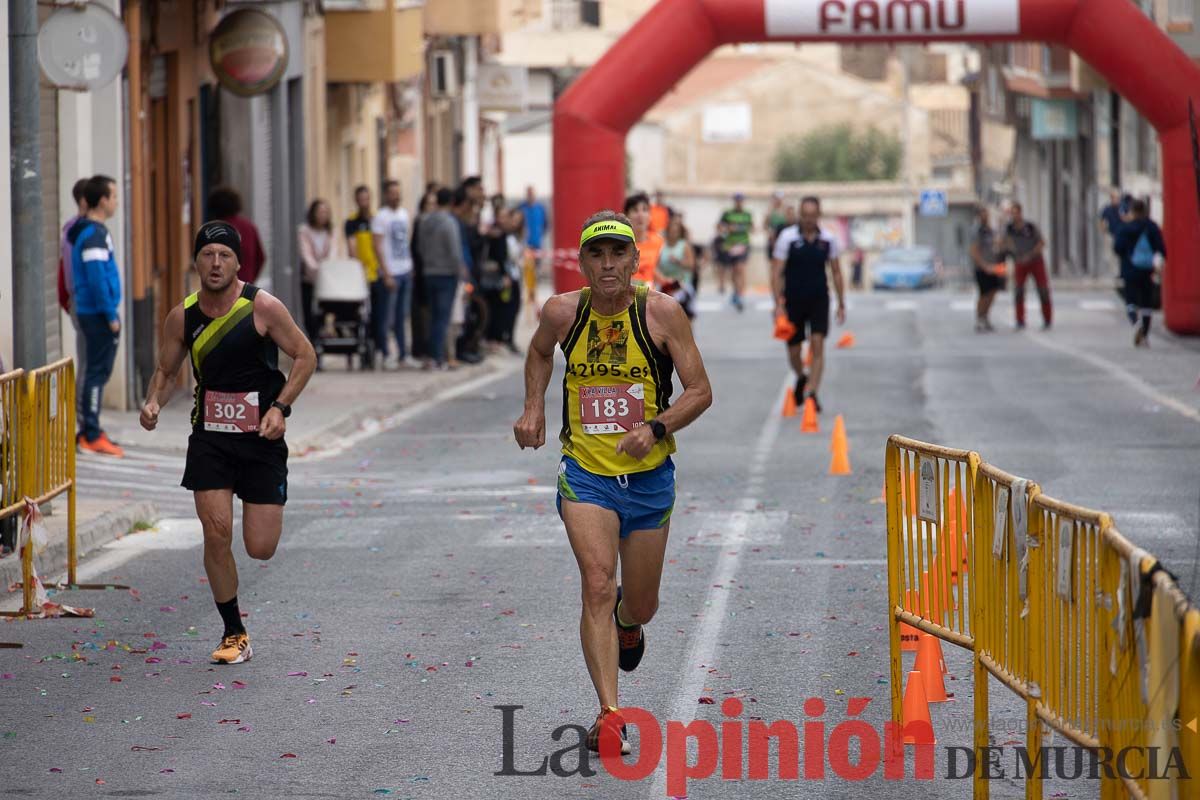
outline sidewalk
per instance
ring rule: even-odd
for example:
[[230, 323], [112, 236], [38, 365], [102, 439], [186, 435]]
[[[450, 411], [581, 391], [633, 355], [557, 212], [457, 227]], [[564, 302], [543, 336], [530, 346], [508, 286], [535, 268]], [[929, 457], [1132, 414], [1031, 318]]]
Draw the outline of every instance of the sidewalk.
[[[491, 354], [479, 365], [462, 365], [448, 373], [410, 369], [366, 372], [347, 370], [344, 358], [326, 357], [323, 371], [313, 375], [287, 422], [287, 439], [291, 460], [318, 457], [337, 448], [345, 439], [380, 432], [395, 424], [397, 415], [460, 385], [500, 373], [520, 371], [524, 362], [523, 354], [537, 321], [523, 308], [515, 337], [523, 355], [503, 351]], [[105, 410], [101, 415], [105, 431], [128, 452], [154, 452], [179, 457], [186, 453], [192, 400], [189, 390], [177, 390], [161, 413], [157, 429], [151, 433], [141, 428], [138, 412]], [[152, 525], [161, 516], [155, 504], [125, 497], [80, 493], [77, 499], [77, 540], [79, 557], [137, 527]], [[36, 560], [39, 575], [45, 580], [64, 573], [66, 562], [66, 497], [54, 501], [45, 519], [51, 544]], [[16, 554], [0, 560], [0, 586], [5, 591], [21, 578], [21, 564]], [[0, 594], [0, 603], [9, 603], [20, 594]]]

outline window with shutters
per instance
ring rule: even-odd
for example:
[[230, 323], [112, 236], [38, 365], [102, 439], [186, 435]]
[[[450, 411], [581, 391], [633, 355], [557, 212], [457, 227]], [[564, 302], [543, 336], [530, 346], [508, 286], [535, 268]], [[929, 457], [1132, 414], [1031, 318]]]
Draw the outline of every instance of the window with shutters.
[[601, 22], [600, 15], [600, 4], [599, 0], [581, 0], [580, 5], [580, 18], [583, 25], [593, 27], [600, 27]]
[[1188, 33], [1194, 30], [1195, 0], [1169, 0], [1168, 7], [1167, 29], [1171, 32]]

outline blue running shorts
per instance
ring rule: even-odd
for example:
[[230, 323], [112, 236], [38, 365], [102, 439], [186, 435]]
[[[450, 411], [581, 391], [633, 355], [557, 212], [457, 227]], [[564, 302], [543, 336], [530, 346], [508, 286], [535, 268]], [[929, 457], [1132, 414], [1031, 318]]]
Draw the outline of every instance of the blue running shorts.
[[563, 499], [600, 506], [616, 513], [620, 521], [620, 538], [624, 539], [633, 531], [659, 529], [666, 524], [672, 514], [675, 498], [675, 467], [669, 456], [665, 462], [653, 470], [617, 477], [598, 475], [586, 471], [572, 458], [564, 455], [559, 465], [558, 488], [556, 503], [561, 519]]

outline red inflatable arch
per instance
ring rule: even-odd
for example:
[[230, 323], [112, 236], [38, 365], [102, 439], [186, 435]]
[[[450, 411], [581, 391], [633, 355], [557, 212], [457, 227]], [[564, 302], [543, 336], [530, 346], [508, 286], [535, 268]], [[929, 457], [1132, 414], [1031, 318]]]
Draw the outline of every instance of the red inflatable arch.
[[[1188, 98], [1200, 94], [1200, 70], [1131, 0], [661, 0], [559, 98], [554, 115], [554, 236], [560, 247], [571, 249], [582, 221], [597, 209], [620, 206], [624, 189], [625, 136], [628, 130], [700, 60], [718, 46], [731, 43], [773, 41], [908, 42], [1029, 40], [1067, 45], [1089, 63], [1158, 130], [1162, 149], [1163, 219], [1170, 266], [1165, 274], [1164, 307], [1166, 325], [1177, 333], [1200, 334], [1200, 216], [1188, 118]], [[556, 263], [556, 290], [576, 288], [582, 280], [576, 269]]]

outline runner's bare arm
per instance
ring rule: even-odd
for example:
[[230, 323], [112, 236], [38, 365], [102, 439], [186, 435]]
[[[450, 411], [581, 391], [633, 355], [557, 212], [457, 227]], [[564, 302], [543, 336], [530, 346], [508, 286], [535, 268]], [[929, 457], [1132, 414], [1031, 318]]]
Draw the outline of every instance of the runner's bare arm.
[[548, 299], [542, 309], [539, 325], [532, 338], [525, 365], [525, 381], [526, 393], [524, 411], [514, 425], [514, 435], [521, 449], [528, 447], [536, 449], [545, 444], [545, 395], [553, 370], [554, 350], [563, 337], [573, 318], [578, 302], [578, 292], [573, 292], [565, 295], [556, 295]]
[[771, 258], [771, 286], [773, 297], [777, 306], [776, 310], [777, 314], [782, 308], [783, 304], [784, 268], [785, 262], [781, 259]]
[[844, 324], [845, 318], [844, 283], [840, 265], [839, 257], [833, 256], [828, 263], [833, 278], [833, 282], [837, 299], [837, 303], [836, 318], [839, 325]]
[[316, 356], [313, 347], [281, 301], [268, 293], [260, 291], [256, 296], [254, 311], [256, 326], [262, 322], [262, 334], [272, 339], [278, 347], [292, 359], [293, 363], [286, 382], [277, 399], [281, 404], [292, 405], [299, 396], [315, 370]]
[[141, 411], [139, 422], [147, 430], [155, 430], [161, 408], [170, 398], [170, 390], [187, 354], [183, 331], [184, 310], [182, 305], [178, 305], [170, 311], [164, 323], [162, 342], [159, 349], [157, 367], [149, 383], [146, 401]]
[[668, 433], [673, 433], [689, 425], [711, 406], [713, 400], [711, 385], [698, 348], [695, 341], [691, 324], [679, 303], [669, 296], [655, 293], [650, 297], [647, 310], [648, 322], [651, 326], [651, 336], [657, 340], [656, 329], [663, 331], [666, 351], [671, 357], [684, 390], [668, 410], [658, 415], [657, 419], [666, 426]]

